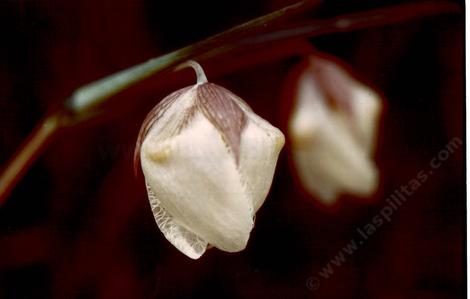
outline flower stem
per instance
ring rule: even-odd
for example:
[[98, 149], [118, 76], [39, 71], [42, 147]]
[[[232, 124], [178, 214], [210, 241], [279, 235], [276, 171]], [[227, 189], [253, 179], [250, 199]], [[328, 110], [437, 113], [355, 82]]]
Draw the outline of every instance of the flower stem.
[[47, 117], [41, 121], [30, 135], [23, 145], [13, 157], [13, 159], [7, 163], [7, 166], [1, 175], [0, 180], [0, 205], [1, 207], [16, 184], [22, 177], [34, 161], [42, 152], [58, 131], [61, 125], [61, 114], [54, 114]]
[[256, 44], [265, 44], [271, 42], [284, 42], [290, 39], [308, 38], [337, 33], [342, 33], [400, 23], [414, 20], [436, 15], [440, 15], [448, 13], [460, 13], [460, 7], [455, 3], [439, 1], [429, 1], [418, 3], [409, 3], [392, 6], [373, 9], [361, 12], [348, 14], [326, 19], [318, 19], [310, 20], [286, 26], [280, 30], [260, 34], [253, 37], [249, 37], [239, 41], [238, 45], [252, 46]]
[[208, 80], [203, 69], [199, 63], [193, 60], [188, 60], [188, 61], [182, 64], [178, 65], [175, 69], [175, 71], [180, 70], [185, 68], [190, 67], [195, 71], [197, 79], [197, 84], [201, 84], [209, 82], [208, 81]]
[[318, 3], [317, 0], [305, 0], [252, 20], [237, 26], [196, 43], [190, 45], [124, 70], [86, 85], [77, 89], [69, 99], [65, 103], [66, 108], [76, 115], [80, 119], [86, 119], [89, 113], [96, 107], [114, 95], [140, 81], [158, 72], [160, 72], [213, 49], [229, 44], [249, 34], [268, 30], [269, 26], [291, 16], [301, 13], [305, 11]]

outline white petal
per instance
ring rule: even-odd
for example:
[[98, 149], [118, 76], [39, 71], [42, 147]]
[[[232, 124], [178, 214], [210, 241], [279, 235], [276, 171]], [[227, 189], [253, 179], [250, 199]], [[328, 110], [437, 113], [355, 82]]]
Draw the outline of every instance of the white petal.
[[360, 196], [367, 196], [376, 189], [377, 181], [377, 171], [375, 166], [371, 160], [352, 138], [344, 124], [341, 120], [335, 120], [328, 124], [325, 124], [323, 129], [318, 131], [308, 142], [304, 139], [300, 148], [294, 148], [294, 162], [304, 185], [310, 192], [318, 195], [318, 197], [326, 203], [333, 203], [336, 198], [340, 193], [347, 192]]
[[206, 118], [197, 111], [185, 129], [177, 135], [165, 141], [153, 138], [154, 133], [152, 128], [143, 144], [141, 152], [143, 171], [148, 182], [157, 195], [166, 211], [173, 216], [174, 221], [181, 225], [216, 247], [225, 251], [232, 252], [239, 251], [245, 248], [251, 230], [253, 226], [253, 210], [252, 205], [240, 180], [240, 176], [236, 166], [234, 157], [222, 139], [220, 134]]
[[268, 193], [271, 186], [276, 165], [279, 153], [285, 142], [285, 138], [281, 131], [271, 125], [266, 121], [255, 114], [251, 112], [246, 112], [248, 119], [246, 127], [242, 133], [240, 148], [240, 156], [239, 167], [242, 179], [250, 195], [253, 205], [254, 210], [257, 211], [263, 203]]
[[297, 101], [289, 121], [289, 134], [292, 139], [296, 148], [300, 148], [303, 144], [308, 145], [311, 138], [315, 135], [317, 131], [321, 129], [324, 123], [328, 121], [329, 114], [328, 109], [325, 104], [325, 99], [323, 94], [317, 85], [314, 76], [307, 72], [304, 72], [299, 79], [296, 100]]
[[351, 99], [354, 118], [354, 122], [361, 138], [360, 141], [368, 152], [372, 154], [375, 149], [377, 132], [378, 128], [378, 123], [381, 111], [381, 99], [373, 90], [359, 83], [352, 88], [352, 99]]
[[314, 81], [318, 81], [322, 88], [323, 93], [327, 95], [337, 105], [338, 113], [342, 114], [348, 119], [351, 132], [362, 146], [371, 154], [375, 149], [378, 121], [381, 111], [381, 99], [377, 93], [354, 78], [343, 68], [337, 63], [327, 59], [316, 57], [312, 60], [315, 77]]
[[151, 133], [154, 142], [162, 141], [170, 138], [177, 133], [178, 129], [190, 116], [191, 107], [194, 105], [197, 84], [191, 88], [186, 88], [182, 90], [187, 90], [177, 97], [175, 101], [170, 104], [160, 116], [158, 120], [153, 125], [148, 135]]
[[157, 224], [159, 228], [167, 239], [171, 243], [184, 254], [193, 259], [198, 259], [205, 251], [208, 245], [206, 241], [205, 241], [195, 234], [176, 223], [171, 215], [167, 213], [156, 196], [154, 192], [148, 183], [146, 183], [149, 201]]

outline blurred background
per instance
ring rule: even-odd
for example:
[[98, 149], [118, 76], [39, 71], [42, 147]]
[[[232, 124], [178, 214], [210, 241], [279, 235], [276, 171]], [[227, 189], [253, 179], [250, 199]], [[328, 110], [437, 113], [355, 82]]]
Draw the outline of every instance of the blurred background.
[[[198, 261], [191, 260], [174, 248], [162, 235], [154, 222], [142, 179], [134, 177], [132, 162], [133, 149], [140, 126], [147, 112], [170, 91], [185, 86], [177, 81], [165, 87], [152, 78], [123, 94], [103, 116], [63, 131], [34, 165], [0, 209], [0, 298], [388, 298], [463, 298], [465, 288], [464, 248], [465, 214], [464, 145], [457, 148], [430, 177], [384, 225], [326, 278], [318, 274], [357, 234], [385, 205], [387, 197], [422, 171], [430, 168], [430, 161], [456, 137], [463, 141], [464, 101], [464, 20], [463, 13], [429, 17], [403, 23], [313, 38], [309, 42], [319, 50], [334, 55], [352, 67], [359, 76], [382, 92], [386, 100], [376, 159], [381, 173], [381, 187], [372, 199], [366, 201], [343, 195], [336, 206], [326, 209], [305, 193], [294, 179], [288, 145], [282, 152], [270, 194], [256, 217], [256, 224], [246, 250], [234, 255], [211, 249]], [[289, 4], [284, 0], [232, 1], [83, 0], [79, 1], [42, 0], [5, 0], [0, 2], [0, 130], [0, 165], [4, 165], [41, 118], [79, 86]], [[257, 113], [284, 131], [290, 99], [279, 98], [287, 73], [299, 60], [298, 56], [268, 61], [244, 61], [244, 66], [230, 73], [218, 71], [224, 64], [208, 66], [207, 77], [244, 98]], [[326, 1], [311, 13], [311, 17], [326, 17], [412, 1]], [[291, 41], [279, 47], [291, 48]]]

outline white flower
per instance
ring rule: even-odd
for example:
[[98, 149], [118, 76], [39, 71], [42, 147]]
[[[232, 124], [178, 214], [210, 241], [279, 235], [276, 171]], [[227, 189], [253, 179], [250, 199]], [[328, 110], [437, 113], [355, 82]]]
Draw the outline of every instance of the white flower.
[[378, 122], [381, 110], [381, 99], [373, 90], [362, 84], [352, 77], [335, 63], [326, 59], [313, 55], [308, 61], [308, 65], [301, 73], [294, 88], [296, 91], [294, 108], [289, 120], [289, 135], [291, 139], [293, 161], [298, 173], [298, 177], [306, 190], [325, 204], [332, 204], [342, 192], [362, 197], [370, 196], [376, 189], [378, 184], [378, 171], [372, 159], [375, 147]]
[[148, 197], [158, 226], [168, 240], [178, 249], [191, 258], [198, 259], [210, 245], [228, 252], [237, 252], [245, 248], [254, 223], [254, 215], [263, 203], [270, 188], [279, 152], [284, 144], [284, 136], [280, 131], [258, 116], [239, 97], [222, 87], [208, 82], [201, 68], [196, 62], [188, 62], [196, 71], [199, 83], [174, 92], [161, 101], [149, 114], [143, 124], [137, 141], [135, 162], [140, 161], [147, 185]]

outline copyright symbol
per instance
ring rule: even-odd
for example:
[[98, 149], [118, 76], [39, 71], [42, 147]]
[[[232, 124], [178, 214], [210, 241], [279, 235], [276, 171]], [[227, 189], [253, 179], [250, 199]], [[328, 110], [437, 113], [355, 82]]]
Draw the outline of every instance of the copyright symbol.
[[309, 277], [306, 282], [306, 285], [309, 290], [313, 291], [317, 290], [320, 286], [320, 281], [317, 277], [313, 276], [311, 277]]

